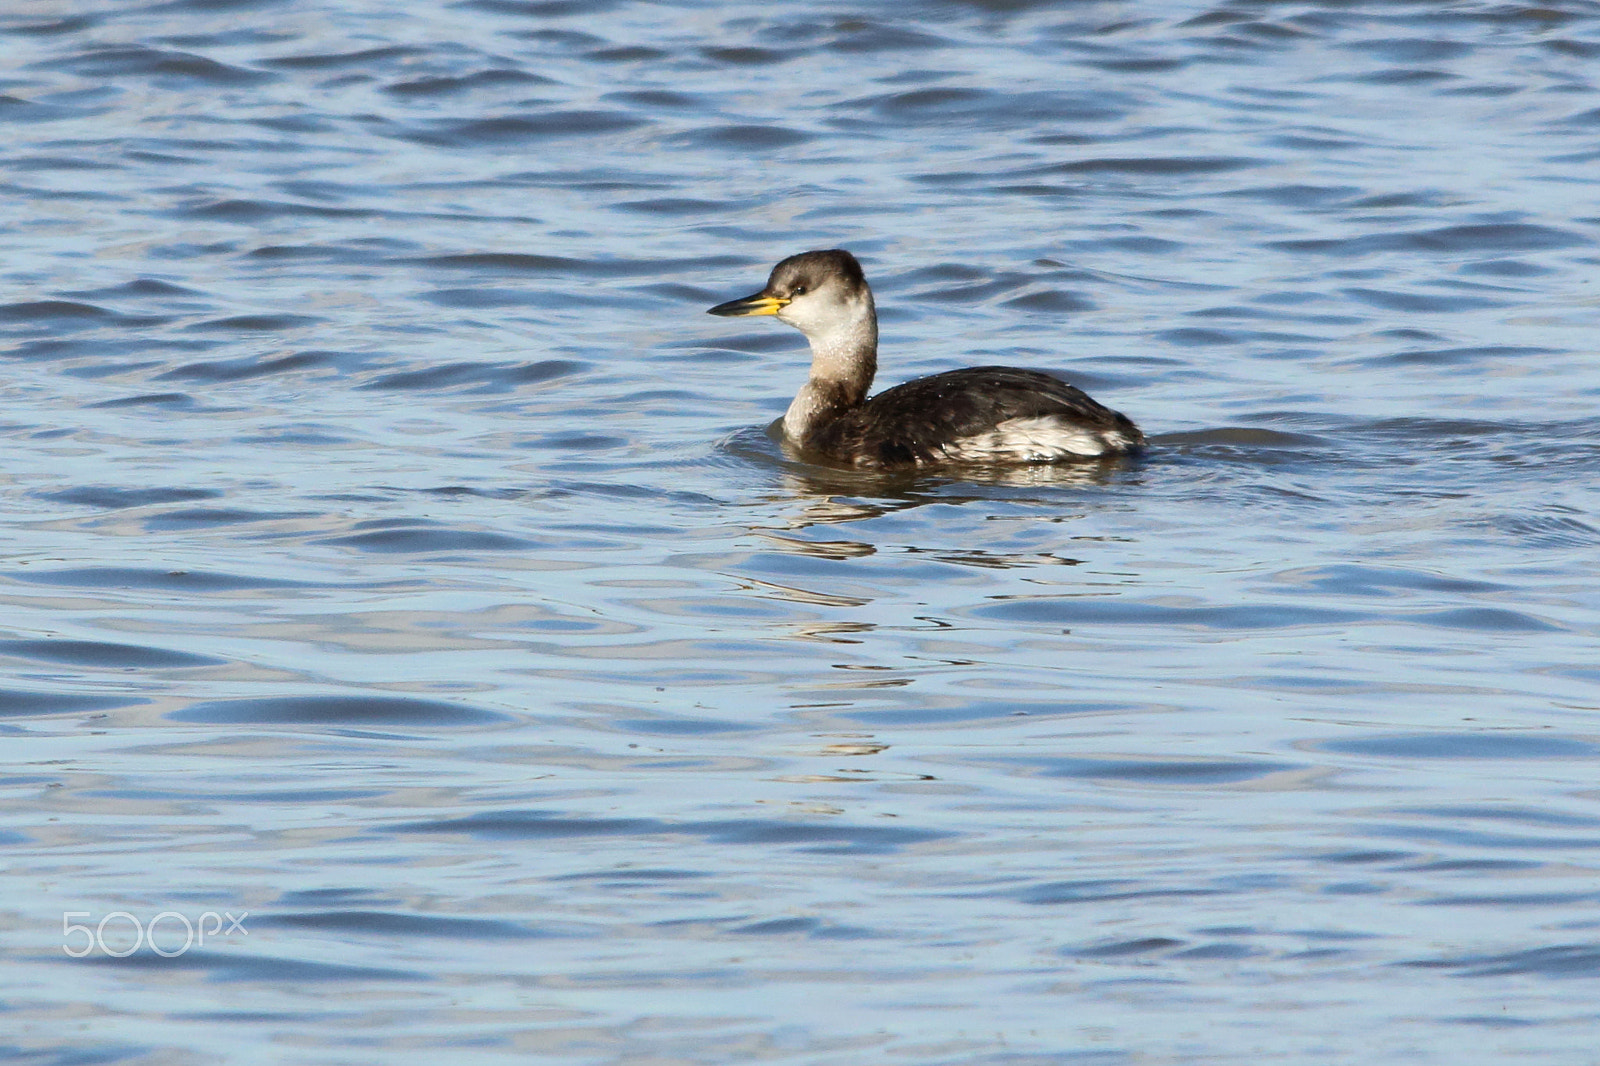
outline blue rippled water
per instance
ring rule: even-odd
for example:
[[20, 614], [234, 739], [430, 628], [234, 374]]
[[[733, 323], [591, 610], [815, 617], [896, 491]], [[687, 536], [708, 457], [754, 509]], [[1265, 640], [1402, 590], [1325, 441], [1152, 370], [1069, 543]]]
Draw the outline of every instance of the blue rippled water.
[[[1600, 247], [1600, 6], [1594, 3], [944, 0], [649, 4], [631, 0], [33, 0], [0, 13], [4, 564], [1, 573], [0, 1063], [906, 1063], [911, 1065], [1594, 1062], [1600, 970], [1600, 415]], [[863, 259], [883, 316], [882, 382], [984, 362], [1055, 368], [1142, 424], [1153, 446], [1135, 462], [979, 476], [871, 477], [792, 462], [766, 432], [805, 376], [803, 340], [791, 330], [705, 317], [793, 251], [839, 245]]]

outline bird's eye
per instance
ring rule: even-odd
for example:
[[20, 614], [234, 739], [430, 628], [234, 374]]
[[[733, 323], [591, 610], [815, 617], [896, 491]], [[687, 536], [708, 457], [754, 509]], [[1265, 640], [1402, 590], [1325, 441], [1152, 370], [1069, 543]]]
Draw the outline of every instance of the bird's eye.
[[798, 285], [793, 288], [791, 292], [791, 297], [796, 297], [804, 295], [808, 289], [803, 285]]

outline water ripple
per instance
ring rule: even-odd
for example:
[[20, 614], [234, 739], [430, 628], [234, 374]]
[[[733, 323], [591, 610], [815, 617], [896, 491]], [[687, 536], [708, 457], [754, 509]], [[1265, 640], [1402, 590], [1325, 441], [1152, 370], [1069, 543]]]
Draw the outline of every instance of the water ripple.
[[166, 715], [171, 721], [225, 725], [260, 724], [354, 725], [406, 728], [449, 726], [462, 727], [509, 721], [511, 716], [469, 705], [411, 698], [365, 696], [317, 696], [211, 701], [194, 704]]
[[[1600, 424], [1593, 342], [1600, 15], [1592, 3], [1103, 5], [1021, 0], [655, 5], [608, 0], [471, 0], [402, 5], [166, 0], [153, 4], [13, 5], [0, 18], [5, 370], [4, 774], [0, 946], [29, 995], [7, 1002], [7, 1050], [27, 1061], [210, 1061], [245, 1046], [296, 1047], [301, 1058], [460, 1059], [462, 1048], [567, 1062], [1247, 1063], [1465, 1061], [1592, 1060], [1593, 941]], [[785, 254], [847, 246], [872, 278], [882, 330], [879, 386], [964, 365], [1007, 363], [1061, 373], [1147, 430], [1148, 452], [1116, 463], [870, 475], [788, 456], [772, 429], [805, 377], [804, 340], [773, 322], [708, 319], [705, 308], [753, 289]], [[250, 931], [197, 939], [226, 910]]]

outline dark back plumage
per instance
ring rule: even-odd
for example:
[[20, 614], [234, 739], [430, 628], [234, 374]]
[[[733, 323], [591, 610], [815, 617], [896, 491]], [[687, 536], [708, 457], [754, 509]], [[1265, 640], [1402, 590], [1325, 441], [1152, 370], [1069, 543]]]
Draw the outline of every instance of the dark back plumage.
[[1044, 372], [1000, 366], [960, 369], [917, 379], [886, 390], [862, 404], [838, 411], [836, 417], [822, 426], [807, 447], [829, 457], [862, 466], [885, 467], [934, 464], [947, 459], [940, 449], [949, 442], [983, 434], [1010, 420], [1058, 417], [1090, 430], [1119, 435], [1135, 447], [1143, 444], [1143, 435], [1129, 419], [1094, 400], [1078, 388]]

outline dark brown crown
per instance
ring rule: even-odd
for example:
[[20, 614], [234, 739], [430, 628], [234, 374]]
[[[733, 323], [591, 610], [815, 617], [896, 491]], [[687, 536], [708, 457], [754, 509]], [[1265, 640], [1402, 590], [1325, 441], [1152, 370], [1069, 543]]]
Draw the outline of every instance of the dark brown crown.
[[807, 251], [784, 259], [773, 268], [765, 291], [771, 295], [790, 296], [799, 288], [808, 292], [817, 290], [832, 282], [840, 284], [847, 295], [867, 286], [861, 266], [850, 252], [840, 249]]

